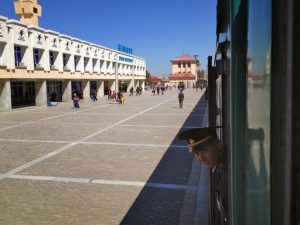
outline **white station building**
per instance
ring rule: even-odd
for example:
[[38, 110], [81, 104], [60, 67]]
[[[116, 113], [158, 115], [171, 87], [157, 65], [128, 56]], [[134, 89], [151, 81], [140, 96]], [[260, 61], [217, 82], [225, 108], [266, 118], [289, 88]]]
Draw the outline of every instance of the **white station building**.
[[116, 91], [122, 86], [123, 89], [140, 86], [144, 87], [146, 76], [146, 63], [145, 59], [120, 51], [112, 49], [58, 33], [58, 32], [43, 29], [39, 27], [28, 25], [15, 20], [10, 20], [4, 17], [0, 16], [0, 111], [6, 111], [14, 108], [32, 105], [41, 106], [46, 106], [54, 92], [58, 101], [70, 101], [74, 92], [76, 92], [83, 98], [90, 98], [91, 92], [96, 93], [99, 98], [107, 94], [109, 89]]

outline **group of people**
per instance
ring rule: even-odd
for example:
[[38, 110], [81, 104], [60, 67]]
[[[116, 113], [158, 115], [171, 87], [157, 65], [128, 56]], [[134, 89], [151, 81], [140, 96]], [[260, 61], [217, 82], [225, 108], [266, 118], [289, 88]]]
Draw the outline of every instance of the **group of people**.
[[166, 89], [164, 86], [159, 87], [158, 85], [157, 87], [153, 87], [152, 92], [154, 96], [156, 92], [158, 96], [159, 94], [160, 96], [160, 90], [163, 96]]
[[[141, 87], [136, 87], [136, 96], [141, 95], [142, 94], [143, 88]], [[129, 91], [130, 92], [130, 96], [133, 96], [134, 90], [134, 89], [132, 86]]]
[[114, 90], [109, 89], [108, 94], [108, 100], [114, 100], [112, 101], [116, 102], [120, 104], [123, 104], [125, 101], [124, 95], [120, 91], [118, 92], [112, 91]]

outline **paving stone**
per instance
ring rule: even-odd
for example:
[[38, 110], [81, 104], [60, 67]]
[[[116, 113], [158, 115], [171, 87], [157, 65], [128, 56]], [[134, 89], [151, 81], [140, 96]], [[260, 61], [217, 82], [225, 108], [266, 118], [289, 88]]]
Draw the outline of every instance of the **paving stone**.
[[27, 162], [35, 159], [50, 152], [51, 152], [60, 147], [64, 145], [63, 144], [51, 143], [35, 143], [13, 142], [1, 141], [0, 144], [0, 173], [5, 173]]
[[[193, 224], [193, 219], [195, 215], [197, 191], [184, 188], [189, 187], [195, 188], [198, 184], [199, 174], [193, 165], [193, 156], [184, 148], [168, 148], [175, 145], [186, 146], [185, 142], [178, 140], [178, 133], [183, 130], [180, 126], [200, 126], [207, 121], [207, 110], [206, 101], [199, 100], [203, 92], [191, 90], [185, 91], [185, 98], [183, 110], [178, 108], [177, 91], [166, 91], [164, 96], [151, 96], [151, 92], [146, 92], [141, 96], [132, 96], [125, 95], [125, 105], [110, 104], [103, 98], [96, 102], [85, 101], [81, 103], [81, 108], [76, 111], [72, 109], [72, 103], [61, 103], [54, 107], [35, 107], [7, 113], [0, 113], [0, 127], [7, 127], [21, 122], [32, 121], [32, 123], [0, 131], [0, 155], [1, 159], [0, 174], [19, 167], [16, 176], [0, 180], [0, 224], [9, 225], [91, 225], [109, 225], [120, 224], [141, 225], [145, 224], [156, 225]], [[63, 150], [38, 161], [22, 168], [24, 164], [59, 149]], [[141, 187], [139, 182], [154, 183], [157, 187]], [[97, 179], [103, 183], [91, 183], [91, 179]], [[78, 140], [94, 143], [75, 143]], [[166, 125], [171, 127], [154, 127], [152, 126]], [[65, 141], [65, 143], [54, 143], [53, 141]], [[122, 125], [136, 125], [140, 127], [124, 126]], [[104, 128], [105, 132], [97, 133]], [[87, 180], [74, 179], [70, 178], [82, 178]], [[121, 185], [118, 181], [125, 181]], [[142, 126], [146, 124], [153, 127]]]

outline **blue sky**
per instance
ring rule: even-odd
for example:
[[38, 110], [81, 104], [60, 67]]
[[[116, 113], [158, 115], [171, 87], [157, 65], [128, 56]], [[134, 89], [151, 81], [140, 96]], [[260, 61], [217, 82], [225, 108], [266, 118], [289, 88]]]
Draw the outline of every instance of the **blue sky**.
[[[184, 53], [191, 55], [198, 54], [200, 60], [201, 68], [206, 70], [207, 64], [207, 56], [213, 54], [215, 48], [216, 0], [189, 0], [185, 1], [179, 0], [129, 0], [125, 1], [117, 0], [111, 0], [107, 1], [101, 0], [37, 0], [43, 7], [43, 12], [39, 26], [46, 29], [50, 29], [88, 41], [115, 49], [117, 49], [117, 44], [123, 44], [133, 49], [133, 54], [147, 59], [147, 69], [152, 75], [166, 76], [170, 74], [171, 68], [170, 60]], [[0, 14], [11, 19], [18, 19], [14, 13], [13, 0], [0, 0]]]

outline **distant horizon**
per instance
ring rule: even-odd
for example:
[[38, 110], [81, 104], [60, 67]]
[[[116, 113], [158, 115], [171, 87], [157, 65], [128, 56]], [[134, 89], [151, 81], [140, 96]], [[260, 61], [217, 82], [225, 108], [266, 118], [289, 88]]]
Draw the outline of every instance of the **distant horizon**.
[[[197, 55], [200, 62], [200, 70], [207, 70], [207, 57], [213, 54], [215, 49], [216, 4], [216, 0], [211, 1], [201, 0], [190, 0], [183, 3], [178, 0], [166, 0], [162, 2], [158, 0], [154, 0], [150, 2], [141, 2], [137, 0], [132, 0], [125, 2], [120, 2], [117, 0], [112, 0], [109, 2], [100, 2], [96, 0], [90, 0], [89, 2], [78, 0], [78, 4], [73, 4], [72, 0], [64, 0], [63, 3], [58, 0], [47, 1], [45, 0], [37, 0], [43, 6], [39, 27], [51, 30], [109, 48], [117, 50], [119, 44], [124, 45], [133, 50], [133, 55], [140, 57], [146, 60], [147, 64], [147, 69], [151, 74], [163, 77], [171, 75], [171, 60], [183, 54], [191, 55]], [[14, 12], [13, 0], [1, 2], [0, 14], [9, 19], [20, 20]]]

